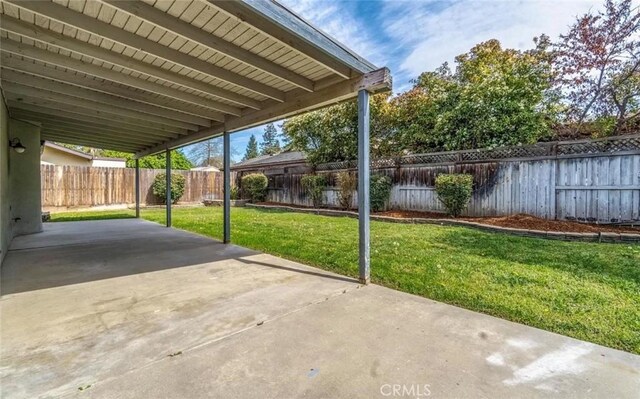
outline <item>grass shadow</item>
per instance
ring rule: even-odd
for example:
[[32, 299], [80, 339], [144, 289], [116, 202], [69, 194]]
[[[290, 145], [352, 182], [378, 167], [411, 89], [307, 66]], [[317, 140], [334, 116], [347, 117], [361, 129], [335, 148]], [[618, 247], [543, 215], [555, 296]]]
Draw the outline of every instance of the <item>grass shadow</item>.
[[79, 214], [75, 213], [65, 214], [56, 214], [52, 215], [50, 222], [57, 222], [80, 221], [99, 220], [120, 219], [124, 219], [135, 218], [135, 215], [129, 212], [123, 211], [124, 212], [102, 213], [103, 212], [92, 214], [89, 212]]
[[271, 268], [305, 274], [323, 278], [333, 279], [335, 280], [358, 284], [359, 280], [348, 277], [337, 275], [330, 274], [297, 268], [277, 265], [270, 263], [259, 262], [254, 260], [248, 260], [241, 258], [236, 258], [236, 260], [246, 264], [254, 264]]

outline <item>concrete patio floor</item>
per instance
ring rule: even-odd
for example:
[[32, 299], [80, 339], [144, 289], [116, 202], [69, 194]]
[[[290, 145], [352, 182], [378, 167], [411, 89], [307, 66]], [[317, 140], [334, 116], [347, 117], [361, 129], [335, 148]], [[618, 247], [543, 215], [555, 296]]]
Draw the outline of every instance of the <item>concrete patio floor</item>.
[[292, 262], [145, 221], [128, 220], [46, 223], [44, 233], [16, 238], [2, 268], [0, 373], [2, 397], [189, 398], [211, 397], [240, 398], [312, 397], [323, 398], [359, 397], [452, 398], [574, 397], [637, 398], [640, 391], [640, 357], [373, 285], [363, 287], [351, 279]]

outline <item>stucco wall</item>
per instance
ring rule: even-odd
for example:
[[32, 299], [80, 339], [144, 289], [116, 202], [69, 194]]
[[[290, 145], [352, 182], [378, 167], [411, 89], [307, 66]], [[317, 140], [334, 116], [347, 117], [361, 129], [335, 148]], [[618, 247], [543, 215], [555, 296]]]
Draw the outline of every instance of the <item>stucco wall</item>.
[[41, 210], [41, 197], [40, 192], [41, 188], [40, 175], [40, 127], [30, 123], [9, 119], [9, 138], [17, 137], [26, 148], [25, 152], [20, 154], [13, 150], [9, 150], [9, 197], [11, 206], [10, 213], [10, 220], [13, 224], [12, 229], [14, 236], [33, 233], [42, 231]]
[[12, 236], [9, 219], [9, 191], [8, 170], [9, 162], [8, 145], [8, 113], [0, 90], [0, 265], [5, 256]]
[[125, 160], [107, 159], [99, 159], [99, 158], [93, 160], [91, 166], [96, 167], [102, 167], [121, 168], [125, 168], [126, 166], [126, 162]]
[[56, 165], [83, 166], [91, 166], [91, 159], [84, 158], [76, 155], [53, 148], [45, 146], [44, 150], [41, 156], [41, 161], [44, 163]]

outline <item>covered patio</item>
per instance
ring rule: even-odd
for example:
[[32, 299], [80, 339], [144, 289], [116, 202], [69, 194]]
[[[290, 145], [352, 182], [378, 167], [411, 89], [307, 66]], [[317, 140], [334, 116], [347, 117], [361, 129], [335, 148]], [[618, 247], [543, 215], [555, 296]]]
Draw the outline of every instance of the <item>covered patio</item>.
[[[165, 152], [167, 161], [166, 186], [171, 187], [171, 150], [188, 144], [218, 136], [224, 136], [224, 243], [231, 242], [230, 209], [230, 133], [358, 97], [358, 136], [360, 223], [360, 281], [369, 282], [369, 94], [391, 90], [391, 77], [388, 68], [378, 68], [275, 1], [207, 1], [203, 0], [135, 1], [104, 0], [61, 1], [1, 0], [0, 5], [0, 36], [2, 99], [2, 162], [0, 166], [9, 183], [3, 186], [0, 258], [4, 258], [9, 243], [14, 236], [40, 232], [39, 149], [43, 140], [135, 153], [137, 170], [139, 157]], [[171, 194], [166, 197], [166, 225], [171, 226]], [[137, 209], [141, 199], [137, 190]], [[139, 187], [139, 173], [134, 184]]]
[[106, 398], [248, 397], [393, 397], [393, 392], [402, 397], [601, 397], [634, 398], [640, 389], [640, 357], [374, 285], [362, 286], [357, 281], [282, 259], [141, 220], [126, 220], [48, 223], [43, 233], [15, 238], [2, 270], [2, 396], [6, 398], [83, 396]]
[[[636, 397], [640, 387], [639, 357], [369, 284], [369, 94], [391, 89], [391, 77], [387, 68], [378, 68], [276, 2], [263, 0], [229, 1], [117, 1], [113, 0], [59, 1], [0, 0], [1, 79], [0, 138], [1, 382], [2, 398], [85, 396], [105, 398], [250, 397], [527, 397]], [[355, 280], [232, 245], [230, 198], [230, 137], [231, 133], [357, 97], [358, 105], [358, 172], [359, 232], [352, 242], [359, 247], [359, 278]], [[202, 139], [224, 136], [224, 240], [220, 242], [171, 228], [171, 198], [166, 198], [167, 227], [138, 219], [45, 224], [41, 221], [39, 160], [41, 140], [132, 152], [136, 158], [169, 151]]]

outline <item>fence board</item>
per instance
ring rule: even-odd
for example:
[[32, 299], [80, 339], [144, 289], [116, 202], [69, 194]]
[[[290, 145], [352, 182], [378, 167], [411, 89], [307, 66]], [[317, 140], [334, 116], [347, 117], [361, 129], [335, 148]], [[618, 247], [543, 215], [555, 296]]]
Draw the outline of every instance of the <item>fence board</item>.
[[[46, 208], [62, 208], [87, 207], [122, 204], [133, 204], [135, 200], [135, 169], [129, 168], [117, 168], [41, 165], [41, 185], [42, 205]], [[173, 171], [185, 176], [185, 191], [180, 203], [199, 203], [204, 197], [222, 199], [222, 173], [207, 171], [181, 171]], [[152, 185], [156, 175], [164, 172], [164, 170], [140, 169], [140, 195], [142, 204], [162, 204], [152, 193]]]

